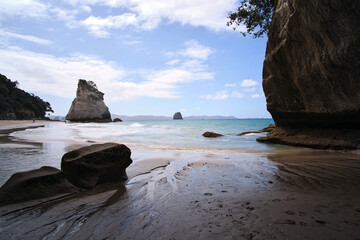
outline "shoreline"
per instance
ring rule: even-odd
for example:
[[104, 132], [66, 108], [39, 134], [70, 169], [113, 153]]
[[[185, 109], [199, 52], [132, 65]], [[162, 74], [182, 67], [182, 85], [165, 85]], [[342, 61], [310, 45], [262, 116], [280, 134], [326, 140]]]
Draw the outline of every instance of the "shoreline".
[[[17, 238], [37, 238], [41, 237], [58, 239], [65, 238], [74, 239], [97, 238], [166, 239], [208, 239], [291, 239], [295, 238], [304, 239], [353, 239], [360, 236], [360, 194], [358, 190], [360, 186], [360, 167], [359, 154], [351, 152], [327, 151], [298, 148], [288, 151], [280, 151], [252, 153], [204, 151], [200, 152], [176, 150], [157, 150], [134, 148], [132, 156], [134, 162], [127, 169], [128, 181], [101, 185], [92, 190], [75, 194], [58, 196], [0, 207], [0, 239]], [[48, 157], [33, 153], [35, 157], [43, 158]], [[34, 149], [41, 152], [42, 145]], [[57, 156], [56, 161], [62, 161]], [[21, 151], [18, 156], [23, 156]]]
[[43, 124], [51, 122], [53, 122], [54, 121], [46, 120], [10, 120], [0, 120], [0, 129], [4, 129], [14, 127], [20, 127], [25, 125], [26, 126], [34, 126]]

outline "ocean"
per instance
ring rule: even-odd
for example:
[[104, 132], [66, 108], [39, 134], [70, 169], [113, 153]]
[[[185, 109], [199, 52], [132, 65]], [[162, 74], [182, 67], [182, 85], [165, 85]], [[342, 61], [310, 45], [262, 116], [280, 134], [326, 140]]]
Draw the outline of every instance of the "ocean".
[[[158, 151], [157, 154], [163, 155], [165, 151], [176, 151], [205, 152], [258, 153], [275, 151], [290, 148], [286, 146], [258, 143], [255, 139], [267, 133], [255, 133], [242, 136], [235, 135], [247, 131], [257, 131], [273, 123], [273, 119], [236, 119], [232, 120], [171, 120], [149, 121], [133, 121], [106, 123], [77, 123], [49, 122], [43, 127], [23, 129], [9, 134], [10, 141], [0, 144], [0, 186], [15, 172], [31, 170], [43, 166], [51, 166], [60, 168], [61, 158], [63, 154], [78, 147], [95, 143], [114, 142], [127, 145], [132, 150], [133, 156], [142, 155], [146, 151]], [[207, 131], [212, 131], [225, 135], [218, 138], [206, 138], [201, 135]]]
[[[260, 151], [269, 150], [273, 148], [265, 144], [257, 143], [255, 139], [267, 133], [255, 133], [242, 136], [235, 135], [247, 131], [257, 131], [273, 123], [273, 119], [239, 119], [237, 120], [174, 120], [152, 121], [134, 121], [111, 123], [85, 123], [49, 124], [42, 128], [28, 129], [24, 131], [14, 132], [11, 136], [18, 140], [24, 140], [32, 142], [46, 143], [65, 142], [77, 143], [96, 142], [115, 142], [140, 146], [149, 149], [197, 150], [206, 150], [211, 149], [241, 151]], [[222, 137], [209, 139], [202, 136], [205, 131], [212, 131], [225, 135]]]

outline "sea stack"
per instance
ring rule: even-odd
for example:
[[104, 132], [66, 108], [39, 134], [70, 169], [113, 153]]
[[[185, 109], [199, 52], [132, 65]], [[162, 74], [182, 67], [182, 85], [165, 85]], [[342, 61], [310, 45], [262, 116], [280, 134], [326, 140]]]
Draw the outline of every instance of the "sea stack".
[[93, 82], [80, 79], [78, 83], [78, 89], [77, 87], [76, 97], [73, 101], [69, 111], [65, 119], [76, 122], [111, 122], [111, 116], [108, 107], [105, 105], [103, 97], [104, 93], [100, 92], [97, 88], [96, 84]]
[[267, 108], [276, 123], [277, 130], [270, 132], [267, 138], [263, 138], [259, 140], [320, 148], [351, 149], [360, 149], [360, 77], [360, 20], [359, 15], [360, 1], [346, 0], [335, 0], [325, 1], [311, 0], [305, 1], [297, 0], [279, 0], [276, 5], [269, 32], [265, 59], [263, 67], [263, 87], [267, 103]]
[[183, 120], [183, 118], [180, 112], [176, 112], [173, 116], [173, 120]]

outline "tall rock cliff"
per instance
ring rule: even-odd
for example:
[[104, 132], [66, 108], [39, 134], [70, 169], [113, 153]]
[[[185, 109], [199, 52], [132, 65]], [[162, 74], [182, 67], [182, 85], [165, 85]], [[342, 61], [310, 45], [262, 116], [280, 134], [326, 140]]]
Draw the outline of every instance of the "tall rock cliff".
[[79, 122], [111, 122], [111, 116], [108, 107], [105, 105], [103, 97], [104, 94], [97, 89], [96, 84], [91, 81], [88, 81], [80, 79], [78, 83], [77, 94], [76, 92], [76, 97], [73, 101], [69, 111], [66, 117], [66, 120], [74, 121]]
[[[360, 47], [360, 1], [348, 0], [278, 0], [276, 6], [268, 36], [268, 40], [263, 70], [263, 87], [267, 103], [267, 107], [280, 131], [269, 135], [267, 140], [275, 142], [283, 142], [295, 145], [311, 146], [310, 141], [314, 147], [329, 148], [360, 148], [360, 142]], [[303, 136], [305, 142], [295, 140], [295, 136]]]

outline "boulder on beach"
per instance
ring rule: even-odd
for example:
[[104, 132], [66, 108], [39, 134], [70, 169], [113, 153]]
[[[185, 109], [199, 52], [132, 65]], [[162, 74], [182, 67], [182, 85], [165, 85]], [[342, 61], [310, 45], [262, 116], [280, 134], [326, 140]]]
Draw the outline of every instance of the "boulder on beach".
[[105, 105], [103, 95], [105, 94], [98, 90], [96, 84], [93, 82], [80, 79], [78, 83], [78, 89], [77, 87], [76, 97], [73, 101], [68, 113], [66, 116], [66, 120], [77, 122], [111, 122], [111, 116], [108, 107]]
[[182, 114], [180, 112], [176, 112], [173, 116], [173, 120], [183, 120]]
[[116, 118], [112, 121], [115, 122], [121, 122], [123, 121], [119, 118]]
[[89, 189], [93, 188], [97, 185], [104, 183], [118, 181], [122, 181], [127, 179], [126, 171], [125, 169], [132, 163], [131, 154], [131, 150], [126, 146], [122, 144], [112, 143], [106, 143], [104, 144], [96, 144], [85, 147], [83, 147], [67, 153], [62, 157], [61, 168], [64, 172], [67, 179], [76, 186]]
[[210, 138], [214, 138], [219, 137], [224, 135], [218, 133], [212, 132], [206, 132], [202, 134], [202, 136]]
[[[265, 58], [263, 66], [263, 88], [267, 103], [267, 109], [271, 114], [278, 128], [277, 133], [269, 136], [269, 141], [302, 145], [302, 139], [307, 139], [305, 146], [327, 146], [334, 148], [345, 146], [359, 148], [360, 144], [357, 130], [360, 126], [360, 60], [360, 20], [359, 15], [360, 1], [344, 0], [318, 1], [319, 0], [299, 1], [278, 0], [276, 4], [269, 31]], [[327, 143], [321, 143], [325, 136]], [[341, 139], [348, 143], [342, 144]], [[300, 137], [297, 142], [296, 136]], [[266, 137], [261, 140], [266, 141]], [[297, 133], [301, 133], [301, 137]]]
[[78, 189], [68, 181], [65, 177], [64, 173], [60, 170], [52, 167], [45, 166], [38, 169], [25, 172], [21, 172], [13, 174], [9, 179], [0, 189], [0, 206], [14, 203], [27, 201], [36, 199], [45, 198], [57, 195], [67, 193], [73, 193], [78, 191]]

